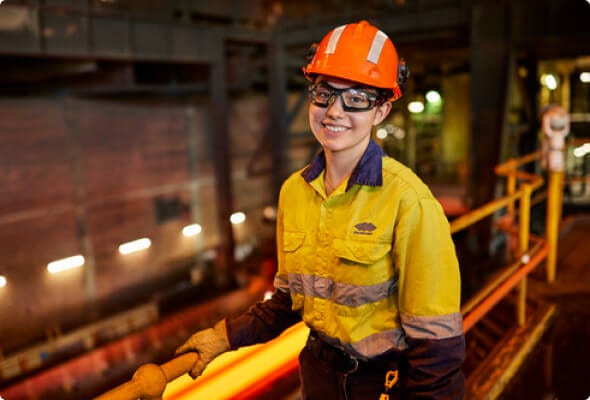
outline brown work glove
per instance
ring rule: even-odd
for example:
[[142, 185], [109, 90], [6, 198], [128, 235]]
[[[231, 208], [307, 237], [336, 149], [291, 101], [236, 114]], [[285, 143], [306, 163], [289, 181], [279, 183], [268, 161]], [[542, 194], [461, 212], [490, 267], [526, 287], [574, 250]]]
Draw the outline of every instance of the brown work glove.
[[194, 379], [201, 375], [203, 371], [210, 362], [219, 355], [231, 349], [227, 335], [225, 318], [215, 324], [214, 327], [199, 331], [194, 334], [174, 352], [177, 356], [185, 353], [194, 352], [198, 353], [199, 357], [188, 374]]

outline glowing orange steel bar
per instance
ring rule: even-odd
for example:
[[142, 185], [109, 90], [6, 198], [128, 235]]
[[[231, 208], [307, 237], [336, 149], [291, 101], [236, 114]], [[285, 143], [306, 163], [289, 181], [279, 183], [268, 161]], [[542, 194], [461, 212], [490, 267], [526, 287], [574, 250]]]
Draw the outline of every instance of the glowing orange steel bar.
[[204, 399], [227, 400], [249, 399], [258, 398], [257, 394], [262, 394], [269, 385], [286, 376], [295, 372], [298, 366], [298, 356], [306, 341], [309, 329], [301, 322], [286, 330], [278, 337], [267, 343], [258, 345], [245, 347], [236, 351], [228, 352], [215, 359], [198, 379], [193, 380], [186, 374], [169, 383], [163, 396], [163, 400], [189, 400]]

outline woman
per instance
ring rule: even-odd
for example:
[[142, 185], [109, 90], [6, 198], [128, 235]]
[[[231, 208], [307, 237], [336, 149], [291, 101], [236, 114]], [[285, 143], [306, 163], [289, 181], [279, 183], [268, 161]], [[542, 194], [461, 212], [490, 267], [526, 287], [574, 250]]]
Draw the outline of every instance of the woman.
[[303, 399], [462, 399], [465, 382], [461, 370], [465, 348], [460, 309], [460, 279], [458, 265], [448, 223], [440, 205], [422, 181], [407, 168], [385, 154], [371, 138], [372, 129], [387, 117], [394, 101], [399, 98], [407, 73], [404, 62], [399, 62], [395, 46], [385, 34], [365, 21], [337, 27], [324, 37], [304, 71], [309, 81], [309, 118], [311, 130], [323, 149], [309, 165], [286, 180], [280, 193], [277, 224], [278, 271], [274, 280], [275, 292], [270, 300], [256, 304], [244, 315], [222, 320], [213, 328], [196, 333], [177, 350], [178, 354], [196, 350], [201, 357], [190, 373], [196, 378], [213, 358], [228, 350], [269, 340], [302, 319], [310, 329], [310, 337], [300, 355], [300, 372]]

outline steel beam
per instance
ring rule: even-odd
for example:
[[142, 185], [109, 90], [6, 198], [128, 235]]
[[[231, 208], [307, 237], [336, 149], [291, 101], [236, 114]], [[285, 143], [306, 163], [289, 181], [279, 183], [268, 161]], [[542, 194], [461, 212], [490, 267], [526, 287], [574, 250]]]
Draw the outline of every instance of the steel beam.
[[233, 201], [231, 171], [230, 139], [228, 122], [229, 108], [228, 90], [226, 78], [225, 41], [222, 35], [218, 35], [212, 44], [212, 49], [216, 49], [210, 65], [210, 141], [215, 175], [217, 222], [220, 238], [216, 264], [216, 274], [217, 282], [224, 286], [229, 285], [232, 274], [235, 242], [230, 217], [233, 211]]
[[273, 164], [274, 168], [273, 181], [273, 188], [277, 199], [282, 183], [287, 176], [286, 155], [286, 151], [288, 136], [286, 94], [287, 92], [286, 63], [284, 37], [278, 31], [273, 37], [268, 47], [269, 81], [269, 93], [270, 113], [269, 136], [271, 144]]
[[[394, 34], [418, 32], [427, 32], [439, 29], [445, 30], [451, 28], [461, 27], [469, 25], [469, 8], [460, 5], [458, 6], [435, 9], [428, 9], [414, 10], [402, 15], [380, 15], [374, 18], [371, 18], [371, 22], [376, 24], [382, 30], [390, 34]], [[309, 44], [319, 40], [331, 29], [336, 25], [350, 22], [359, 19], [363, 19], [362, 15], [335, 18], [319, 22], [290, 29], [284, 29], [289, 32], [284, 37], [284, 45]]]
[[[493, 168], [500, 162], [500, 148], [506, 128], [506, 112], [510, 74], [510, 67], [514, 55], [512, 51], [510, 31], [510, 6], [507, 0], [492, 2], [483, 0], [473, 5], [471, 27], [471, 76], [472, 80], [471, 107], [470, 167], [469, 194], [473, 208], [478, 207], [494, 198], [496, 179]], [[476, 228], [478, 251], [486, 252], [485, 246], [489, 243], [490, 221], [488, 220]]]

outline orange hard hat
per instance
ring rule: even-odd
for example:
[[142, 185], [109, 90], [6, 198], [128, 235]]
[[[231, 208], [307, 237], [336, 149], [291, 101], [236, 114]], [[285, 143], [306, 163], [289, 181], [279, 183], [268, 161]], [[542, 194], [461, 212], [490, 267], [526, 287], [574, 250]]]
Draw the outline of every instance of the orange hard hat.
[[303, 70], [306, 77], [311, 80], [317, 75], [324, 75], [353, 81], [377, 88], [388, 89], [393, 92], [391, 99], [395, 100], [401, 97], [401, 88], [407, 76], [407, 69], [403, 60], [399, 60], [396, 49], [392, 42], [387, 35], [374, 26], [363, 20], [359, 22], [340, 26], [329, 32], [315, 49], [313, 57]]

